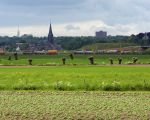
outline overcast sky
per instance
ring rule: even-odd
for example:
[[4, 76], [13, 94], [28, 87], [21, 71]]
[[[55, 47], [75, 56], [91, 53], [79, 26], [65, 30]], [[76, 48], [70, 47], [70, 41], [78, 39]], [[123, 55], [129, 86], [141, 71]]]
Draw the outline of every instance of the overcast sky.
[[19, 24], [21, 33], [22, 34], [32, 34], [36, 36], [46, 36], [48, 32], [50, 20], [52, 23], [53, 31], [55, 36], [90, 36], [95, 34], [95, 31], [102, 30], [108, 31], [108, 35], [125, 35], [136, 34], [139, 32], [145, 32], [150, 31], [150, 0], [0, 0], [0, 35], [7, 35], [12, 36], [17, 34], [17, 28]]

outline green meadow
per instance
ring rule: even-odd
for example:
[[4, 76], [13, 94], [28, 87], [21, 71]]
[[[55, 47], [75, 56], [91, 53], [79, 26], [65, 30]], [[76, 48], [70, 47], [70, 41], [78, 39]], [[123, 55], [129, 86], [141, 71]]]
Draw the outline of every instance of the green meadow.
[[1, 67], [0, 70], [0, 89], [3, 90], [54, 90], [69, 91], [73, 90], [94, 91], [135, 91], [149, 91], [150, 89], [150, 67], [144, 66], [48, 66], [42, 67], [38, 66], [32, 67], [28, 66], [30, 67]]
[[[74, 55], [74, 60], [71, 60], [69, 56], [69, 54], [60, 54], [56, 55], [18, 55], [18, 60], [15, 60], [13, 55], [4, 55], [0, 56], [0, 65], [8, 65], [12, 66], [17, 65], [29, 65], [28, 60], [29, 58], [32, 59], [33, 62], [31, 63], [34, 65], [51, 66], [63, 65], [62, 64], [62, 60], [61, 60], [64, 56], [66, 59], [66, 64], [69, 65], [88, 65], [89, 63], [88, 57], [93, 56], [96, 65], [106, 65], [110, 64], [110, 63], [109, 59], [112, 58], [114, 62], [114, 64], [118, 64], [118, 58], [122, 58], [122, 63], [125, 64], [131, 64], [133, 62], [132, 59], [133, 57], [137, 57], [138, 59], [137, 64], [150, 64], [150, 55], [139, 55], [141, 54], [133, 55], [119, 55], [113, 54], [95, 55]], [[11, 56], [11, 60], [8, 60], [9, 56]]]

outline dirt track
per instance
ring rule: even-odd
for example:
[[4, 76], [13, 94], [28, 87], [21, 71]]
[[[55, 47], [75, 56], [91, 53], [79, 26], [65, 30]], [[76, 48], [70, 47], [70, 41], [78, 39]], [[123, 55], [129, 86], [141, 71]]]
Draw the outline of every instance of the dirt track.
[[[93, 65], [98, 67], [99, 66], [99, 67], [104, 66], [102, 67], [106, 66], [109, 67], [107, 66], [117, 67], [121, 66], [130, 67], [150, 67], [150, 64], [143, 64], [129, 65], [119, 65], [116, 64], [116, 65]], [[0, 66], [0, 68], [27, 68], [40, 67], [64, 67], [62, 66]], [[84, 66], [82, 67], [87, 66], [93, 66], [91, 65], [78, 65], [80, 66]], [[71, 65], [67, 65], [65, 66], [72, 67], [72, 65]], [[78, 66], [77, 64], [76, 66]]]

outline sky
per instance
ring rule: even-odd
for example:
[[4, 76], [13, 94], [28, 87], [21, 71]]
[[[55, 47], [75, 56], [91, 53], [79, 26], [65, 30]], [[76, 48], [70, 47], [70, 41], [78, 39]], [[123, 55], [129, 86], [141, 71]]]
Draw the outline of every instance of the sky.
[[26, 34], [32, 34], [35, 36], [47, 36], [50, 22], [52, 23], [53, 30], [54, 36], [94, 36], [96, 31], [101, 31], [99, 30], [107, 31], [109, 35], [127, 35], [136, 34], [140, 32], [146, 32], [150, 31], [150, 11], [149, 7], [150, 3], [150, 0], [0, 0], [0, 36], [6, 36], [4, 35], [13, 36], [17, 35], [18, 25], [21, 35]]

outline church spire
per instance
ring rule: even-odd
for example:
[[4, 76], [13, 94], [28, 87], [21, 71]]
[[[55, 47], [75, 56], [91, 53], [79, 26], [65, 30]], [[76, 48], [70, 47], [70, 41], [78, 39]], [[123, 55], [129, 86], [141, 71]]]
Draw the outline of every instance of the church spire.
[[54, 44], [54, 41], [52, 29], [51, 22], [50, 23], [49, 32], [48, 37], [48, 41], [50, 44]]
[[20, 37], [20, 33], [19, 26], [18, 24], [17, 36], [18, 37]]
[[52, 32], [52, 28], [51, 23], [50, 21], [49, 33], [50, 34], [54, 34]]

